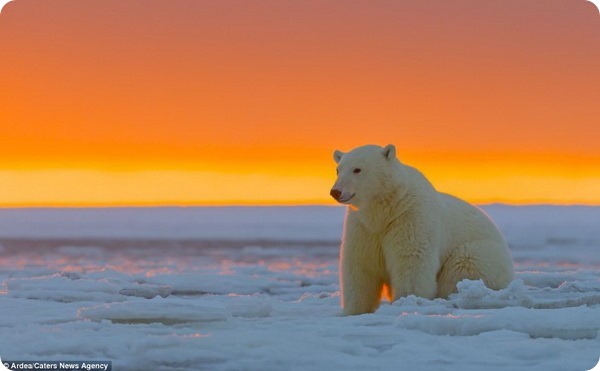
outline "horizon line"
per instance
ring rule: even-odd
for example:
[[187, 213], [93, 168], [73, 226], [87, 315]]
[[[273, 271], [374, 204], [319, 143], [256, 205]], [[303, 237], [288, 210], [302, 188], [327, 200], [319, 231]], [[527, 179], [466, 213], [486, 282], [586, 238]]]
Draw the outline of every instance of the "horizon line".
[[[242, 202], [240, 203], [112, 203], [68, 204], [53, 203], [43, 204], [14, 205], [8, 204], [4, 205], [0, 203], [0, 210], [50, 209], [151, 209], [184, 208], [273, 208], [296, 207], [347, 207], [347, 205], [319, 202], [307, 202], [291, 203], [287, 202], [265, 203]], [[541, 207], [545, 206], [558, 207], [600, 207], [600, 203], [569, 202], [551, 202], [547, 201], [531, 202], [486, 201], [484, 202], [468, 202], [478, 207], [495, 206], [524, 207]]]

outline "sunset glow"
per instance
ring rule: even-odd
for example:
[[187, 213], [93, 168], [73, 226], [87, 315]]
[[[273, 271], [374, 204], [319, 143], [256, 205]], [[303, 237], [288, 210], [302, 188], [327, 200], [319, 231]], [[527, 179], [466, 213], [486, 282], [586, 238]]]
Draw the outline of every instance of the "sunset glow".
[[328, 195], [336, 174], [331, 152], [366, 144], [396, 144], [400, 160], [421, 169], [439, 190], [476, 202], [600, 204], [600, 17], [597, 7], [585, 0], [429, 1], [381, 1], [358, 3], [271, 0], [254, 2], [171, 0], [167, 1], [119, 0], [84, 2], [77, 0], [12, 0], [0, 13], [0, 206], [334, 204]]

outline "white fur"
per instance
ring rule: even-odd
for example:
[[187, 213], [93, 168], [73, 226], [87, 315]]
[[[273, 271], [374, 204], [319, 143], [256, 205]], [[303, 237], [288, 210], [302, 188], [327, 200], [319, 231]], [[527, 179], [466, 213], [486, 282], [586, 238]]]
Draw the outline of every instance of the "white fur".
[[357, 148], [348, 153], [335, 151], [334, 158], [338, 164], [338, 178], [332, 189], [342, 192], [339, 201], [348, 205], [341, 248], [340, 270], [343, 314], [358, 314], [372, 312], [378, 308], [385, 284], [391, 301], [412, 294], [426, 298], [445, 297], [456, 290], [456, 283], [463, 279], [482, 279], [489, 288], [498, 289], [505, 288], [514, 276], [511, 256], [503, 237], [488, 217], [479, 209], [453, 196], [437, 192], [425, 177], [417, 170], [398, 161], [394, 145], [383, 147], [370, 145]]

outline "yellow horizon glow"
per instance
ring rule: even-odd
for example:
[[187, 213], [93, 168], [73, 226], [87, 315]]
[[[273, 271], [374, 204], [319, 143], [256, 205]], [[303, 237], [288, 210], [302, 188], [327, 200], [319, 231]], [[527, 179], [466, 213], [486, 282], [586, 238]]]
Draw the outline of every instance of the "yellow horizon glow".
[[[333, 205], [337, 204], [329, 197], [329, 190], [335, 180], [333, 159], [317, 160], [307, 161], [274, 161], [269, 163], [254, 160], [243, 163], [232, 161], [220, 167], [187, 163], [176, 169], [163, 168], [159, 165], [140, 164], [137, 171], [133, 164], [121, 167], [109, 164], [96, 168], [64, 168], [52, 167], [41, 169], [23, 167], [0, 171], [0, 207], [100, 207], [153, 206], [204, 206]], [[503, 203], [523, 205], [531, 204], [588, 205], [600, 205], [600, 175], [597, 170], [598, 159], [574, 156], [563, 163], [556, 161], [548, 162], [548, 155], [446, 154], [399, 153], [399, 157], [404, 162], [421, 170], [439, 191], [454, 195], [476, 204]]]

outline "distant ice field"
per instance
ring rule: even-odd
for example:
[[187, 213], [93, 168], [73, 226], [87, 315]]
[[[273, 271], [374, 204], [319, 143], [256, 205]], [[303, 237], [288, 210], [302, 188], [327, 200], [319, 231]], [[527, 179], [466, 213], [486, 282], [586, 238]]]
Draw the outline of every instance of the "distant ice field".
[[506, 290], [492, 291], [478, 281], [463, 281], [450, 299], [427, 300], [413, 296], [382, 305], [376, 313], [342, 318], [339, 303], [338, 258], [344, 211], [341, 207], [112, 208], [102, 209], [0, 209], [0, 356], [4, 360], [111, 360], [115, 370], [332, 370], [407, 369], [418, 370], [590, 370], [600, 358], [600, 207], [521, 206], [490, 205], [481, 207], [495, 221], [509, 243], [518, 277]]

